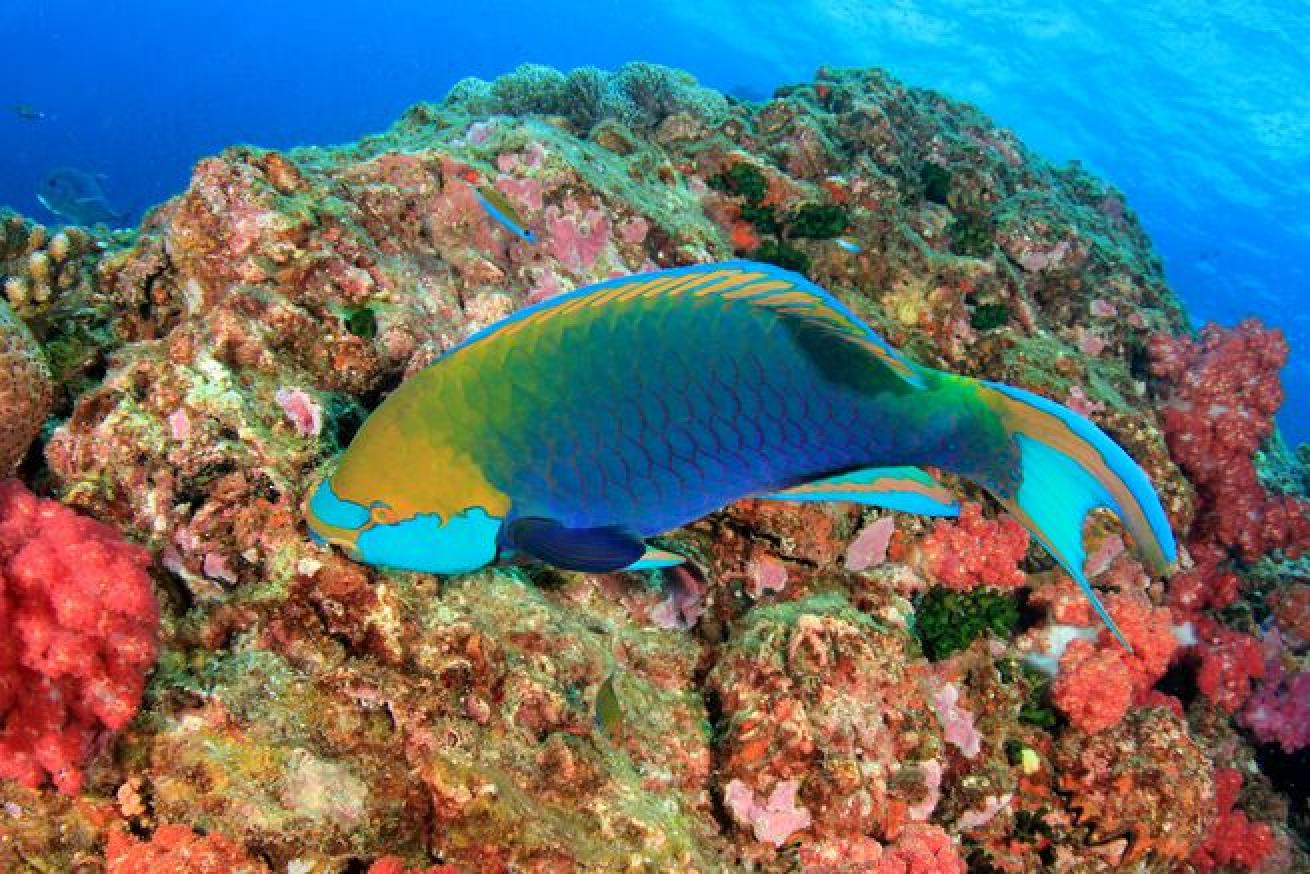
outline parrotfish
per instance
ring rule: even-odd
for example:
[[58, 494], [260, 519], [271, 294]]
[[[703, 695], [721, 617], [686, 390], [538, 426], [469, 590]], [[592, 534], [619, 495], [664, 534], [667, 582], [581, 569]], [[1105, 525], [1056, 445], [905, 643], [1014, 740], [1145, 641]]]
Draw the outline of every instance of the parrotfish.
[[1160, 502], [1144, 471], [1096, 425], [1054, 402], [1025, 390], [920, 366], [895, 349], [828, 292], [794, 272], [740, 260], [615, 278], [535, 305], [480, 331], [402, 384], [366, 419], [334, 471], [309, 492], [304, 511], [314, 539], [338, 545], [359, 562], [424, 572], [455, 575], [500, 562], [534, 560], [581, 572], [668, 568], [683, 558], [643, 542], [747, 496], [778, 501], [846, 501], [923, 514], [955, 516], [959, 503], [923, 467], [949, 471], [984, 487], [1024, 525], [1081, 587], [1107, 625], [1119, 634], [1084, 574], [1083, 521], [1098, 506], [1114, 510], [1147, 563], [1161, 572], [1176, 560], [1176, 544]]
[[501, 192], [491, 186], [480, 186], [472, 190], [479, 203], [488, 214], [492, 218], [512, 233], [530, 244], [535, 244], [538, 240], [536, 233], [528, 228], [513, 206]]

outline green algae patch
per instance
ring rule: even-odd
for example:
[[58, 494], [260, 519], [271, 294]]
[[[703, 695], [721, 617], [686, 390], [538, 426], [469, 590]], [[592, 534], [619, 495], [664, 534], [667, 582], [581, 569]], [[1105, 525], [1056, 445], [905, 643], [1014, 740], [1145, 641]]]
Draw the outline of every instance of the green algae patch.
[[1017, 688], [1021, 696], [1020, 708], [1017, 715], [1020, 722], [1044, 729], [1050, 729], [1056, 725], [1059, 718], [1052, 705], [1049, 698], [1051, 679], [1046, 674], [1034, 667], [1015, 659], [1005, 659], [995, 663], [1002, 681]]
[[1008, 323], [1010, 316], [1010, 307], [1003, 303], [986, 303], [975, 306], [970, 315], [970, 324], [975, 330], [984, 331], [993, 330], [1004, 326]]
[[372, 339], [377, 335], [378, 325], [377, 317], [374, 309], [368, 306], [362, 306], [346, 309], [342, 315], [342, 321], [347, 330], [353, 335], [366, 339]]
[[985, 216], [967, 212], [958, 215], [947, 227], [947, 233], [952, 253], [973, 258], [987, 258], [995, 251], [995, 231], [993, 223]]
[[1019, 616], [1018, 606], [1012, 597], [994, 589], [978, 588], [968, 592], [961, 592], [938, 586], [928, 590], [917, 602], [915, 617], [915, 628], [926, 654], [934, 660], [939, 660], [963, 649], [980, 637], [989, 634], [1003, 640], [1009, 638], [1018, 622]]
[[788, 234], [793, 237], [815, 239], [830, 239], [838, 236], [849, 227], [851, 220], [847, 210], [839, 206], [831, 204], [805, 204], [790, 214], [787, 223]]
[[802, 250], [785, 242], [775, 241], [766, 241], [750, 253], [755, 260], [774, 265], [803, 274], [809, 270], [811, 263], [810, 256]]
[[762, 202], [768, 191], [768, 180], [759, 168], [747, 161], [737, 161], [722, 173], [710, 178], [709, 184], [718, 190], [742, 197], [747, 204], [757, 206]]
[[952, 177], [950, 171], [945, 167], [933, 162], [924, 162], [920, 167], [919, 180], [922, 187], [924, 200], [943, 205], [947, 204], [951, 191], [951, 185]]

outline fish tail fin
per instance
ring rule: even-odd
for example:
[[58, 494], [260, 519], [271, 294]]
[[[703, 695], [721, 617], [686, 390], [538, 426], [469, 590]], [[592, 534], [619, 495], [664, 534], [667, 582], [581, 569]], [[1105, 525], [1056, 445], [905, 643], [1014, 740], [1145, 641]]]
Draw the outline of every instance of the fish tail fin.
[[1095, 508], [1106, 507], [1116, 513], [1140, 555], [1155, 572], [1163, 572], [1176, 561], [1176, 543], [1160, 500], [1147, 475], [1117, 443], [1090, 421], [1059, 404], [1028, 391], [981, 380], [975, 384], [979, 395], [1019, 454], [1016, 475], [1006, 484], [984, 483], [1012, 515], [1016, 517], [1078, 584], [1104, 622], [1126, 648], [1130, 648], [1084, 574], [1083, 520]]

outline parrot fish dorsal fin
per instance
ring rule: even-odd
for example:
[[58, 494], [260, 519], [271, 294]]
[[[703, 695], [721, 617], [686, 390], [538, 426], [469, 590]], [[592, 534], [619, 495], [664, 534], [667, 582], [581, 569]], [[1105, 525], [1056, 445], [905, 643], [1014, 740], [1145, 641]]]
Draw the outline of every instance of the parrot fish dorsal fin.
[[510, 522], [507, 531], [507, 542], [513, 548], [559, 568], [587, 572], [607, 572], [627, 568], [643, 559], [648, 549], [640, 538], [619, 525], [588, 528], [570, 528], [553, 519], [534, 517], [523, 517]]
[[913, 362], [889, 344], [828, 292], [798, 274], [771, 265], [739, 261], [718, 265], [721, 271], [736, 274], [730, 282], [720, 281], [709, 289], [692, 292], [697, 295], [720, 289], [725, 297], [746, 299], [753, 305], [771, 310], [803, 336], [811, 336], [855, 348], [870, 354], [906, 383], [917, 388], [924, 386]]
[[805, 352], [813, 354], [816, 346], [834, 346], [835, 350], [820, 351], [815, 357], [835, 367], [837, 378], [862, 380], [870, 376], [867, 362], [840, 353], [854, 350], [883, 364], [897, 378], [916, 388], [923, 385], [915, 364], [891, 346], [830, 294], [800, 275], [770, 265], [744, 261], [733, 261], [620, 277], [556, 297], [523, 310], [463, 341], [452, 353], [495, 335], [507, 337], [536, 325], [598, 307], [620, 306], [644, 299], [684, 296], [691, 300], [716, 295], [728, 301], [738, 301], [773, 312], [796, 335]]
[[820, 501], [848, 501], [921, 515], [954, 516], [959, 514], [960, 507], [953, 495], [924, 471], [913, 467], [888, 467], [863, 469], [809, 482], [762, 496], [767, 500], [803, 502]]

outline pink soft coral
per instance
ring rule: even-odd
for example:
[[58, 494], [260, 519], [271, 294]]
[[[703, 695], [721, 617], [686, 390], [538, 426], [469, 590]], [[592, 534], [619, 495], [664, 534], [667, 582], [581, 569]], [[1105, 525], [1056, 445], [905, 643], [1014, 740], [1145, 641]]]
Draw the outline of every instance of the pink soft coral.
[[1263, 677], [1265, 668], [1263, 650], [1259, 641], [1250, 635], [1226, 629], [1205, 616], [1195, 622], [1198, 643], [1196, 649], [1200, 659], [1200, 666], [1197, 673], [1197, 686], [1205, 696], [1228, 713], [1236, 713], [1250, 695], [1252, 680]]
[[1289, 674], [1276, 659], [1268, 670], [1269, 678], [1247, 702], [1241, 719], [1263, 743], [1277, 742], [1285, 752], [1290, 754], [1310, 746], [1310, 670]]
[[938, 826], [930, 824], [913, 823], [904, 828], [893, 845], [885, 850], [883, 857], [877, 860], [872, 870], [876, 874], [965, 874], [966, 866], [959, 856], [949, 835]]
[[79, 793], [83, 779], [82, 768], [93, 740], [103, 732], [121, 730], [135, 714], [142, 695], [145, 675], [155, 659], [158, 613], [149, 576], [150, 555], [142, 548], [125, 542], [114, 530], [54, 502], [37, 498], [15, 479], [0, 483], [0, 776], [36, 788], [48, 777], [65, 794]]
[[1069, 719], [1074, 726], [1090, 733], [1100, 732], [1118, 723], [1127, 711], [1132, 699], [1133, 689], [1122, 660], [1113, 650], [1098, 650], [1087, 640], [1076, 640], [1067, 647], [1060, 661], [1059, 674], [1052, 688], [1052, 700]]
[[1171, 454], [1196, 487], [1200, 500], [1189, 546], [1211, 543], [1251, 561], [1272, 550], [1283, 549], [1294, 557], [1310, 545], [1310, 506], [1294, 498], [1267, 493], [1260, 483], [1252, 457], [1261, 443], [1273, 430], [1273, 416], [1284, 399], [1278, 373], [1287, 360], [1288, 348], [1282, 333], [1249, 320], [1230, 330], [1207, 325], [1197, 340], [1158, 335], [1151, 342], [1152, 370], [1165, 381], [1169, 399], [1160, 412]]

